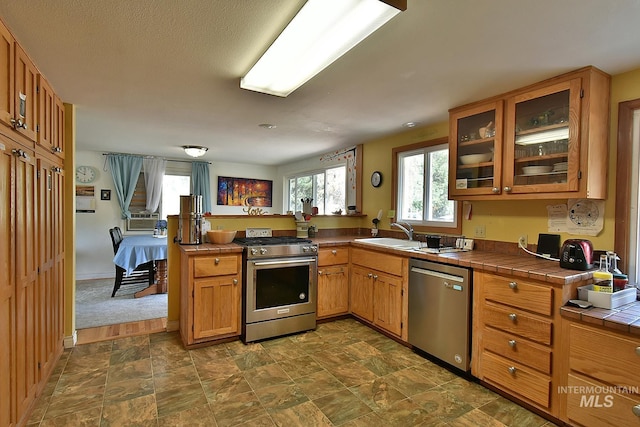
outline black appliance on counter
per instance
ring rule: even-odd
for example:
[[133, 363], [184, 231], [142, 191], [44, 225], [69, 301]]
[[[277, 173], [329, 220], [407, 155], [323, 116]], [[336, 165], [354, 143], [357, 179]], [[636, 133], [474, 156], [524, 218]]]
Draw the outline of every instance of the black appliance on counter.
[[591, 269], [593, 266], [593, 248], [592, 244], [589, 240], [581, 239], [568, 239], [563, 243], [560, 255], [560, 267], [575, 270], [580, 270], [582, 271]]
[[[287, 236], [271, 237], [271, 230], [257, 229], [259, 236], [234, 239], [234, 243], [244, 246], [243, 257], [244, 266], [243, 277], [242, 341], [246, 343], [268, 338], [315, 329], [316, 325], [317, 285], [317, 245], [308, 239]], [[248, 236], [254, 233], [247, 229]]]

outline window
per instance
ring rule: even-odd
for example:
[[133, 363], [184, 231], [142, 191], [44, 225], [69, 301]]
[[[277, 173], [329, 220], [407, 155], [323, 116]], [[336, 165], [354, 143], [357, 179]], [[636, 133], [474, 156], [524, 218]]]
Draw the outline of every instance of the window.
[[637, 283], [640, 278], [640, 216], [638, 208], [640, 196], [638, 191], [640, 179], [640, 163], [639, 159], [640, 147], [640, 99], [639, 99], [619, 103], [618, 120], [618, 130], [616, 176], [615, 238], [614, 245], [615, 252], [621, 259], [617, 266], [623, 271], [628, 273], [630, 283]]
[[312, 205], [318, 207], [318, 214], [329, 214], [339, 209], [344, 211], [346, 207], [346, 165], [341, 165], [314, 172], [307, 172], [297, 175], [288, 178], [288, 201], [286, 210], [294, 211], [302, 211], [302, 199], [313, 199]]
[[446, 138], [421, 143], [406, 147], [400, 147], [393, 150], [395, 165], [394, 176], [397, 184], [395, 189], [396, 213], [396, 221], [408, 222], [422, 230], [456, 233], [461, 233], [460, 210], [457, 203], [448, 199], [448, 144]]
[[165, 174], [163, 180], [162, 197], [160, 209], [161, 214], [161, 218], [166, 220], [168, 215], [178, 215], [180, 212], [180, 195], [188, 195], [191, 193], [190, 188], [190, 176], [180, 175], [171, 175]]

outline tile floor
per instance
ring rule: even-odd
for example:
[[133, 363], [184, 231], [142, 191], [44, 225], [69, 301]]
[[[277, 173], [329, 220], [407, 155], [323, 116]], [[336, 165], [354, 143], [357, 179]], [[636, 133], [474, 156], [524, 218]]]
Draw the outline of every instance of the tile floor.
[[421, 357], [410, 350], [352, 319], [320, 324], [316, 331], [245, 345], [238, 341], [189, 351], [184, 349], [177, 333], [159, 333], [82, 345], [64, 353], [43, 393], [29, 422], [29, 426], [296, 426], [480, 426], [552, 426], [547, 421], [475, 383], [466, 380]]

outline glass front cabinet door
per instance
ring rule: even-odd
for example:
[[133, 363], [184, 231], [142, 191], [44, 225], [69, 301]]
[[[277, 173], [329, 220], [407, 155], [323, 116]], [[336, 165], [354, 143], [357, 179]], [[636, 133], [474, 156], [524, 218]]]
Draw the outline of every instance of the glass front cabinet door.
[[502, 192], [506, 194], [571, 192], [579, 190], [580, 156], [580, 134], [581, 101], [580, 103], [581, 80], [577, 78], [516, 95], [507, 99], [505, 122], [503, 187]]
[[456, 143], [450, 143], [449, 164], [450, 171], [449, 192], [450, 197], [474, 195], [486, 195], [499, 194], [501, 190], [502, 159], [503, 101], [498, 100], [464, 109], [450, 111], [450, 138]]

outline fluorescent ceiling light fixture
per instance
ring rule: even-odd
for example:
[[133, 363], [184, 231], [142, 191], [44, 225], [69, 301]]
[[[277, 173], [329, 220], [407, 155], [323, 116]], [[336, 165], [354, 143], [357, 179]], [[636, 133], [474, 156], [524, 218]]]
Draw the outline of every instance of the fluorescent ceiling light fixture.
[[181, 148], [183, 148], [186, 154], [194, 158], [203, 156], [208, 150], [208, 148], [207, 147], [197, 146], [184, 146]]
[[[259, 60], [240, 81], [241, 88], [283, 97], [287, 96], [363, 40], [399, 13], [399, 9], [379, 0], [308, 0], [299, 12]], [[397, 7], [406, 9], [406, 1], [388, 3], [405, 3]]]
[[569, 131], [568, 127], [563, 127], [534, 133], [522, 135], [517, 135], [515, 139], [515, 143], [519, 145], [529, 145], [536, 144], [558, 140], [569, 139]]

